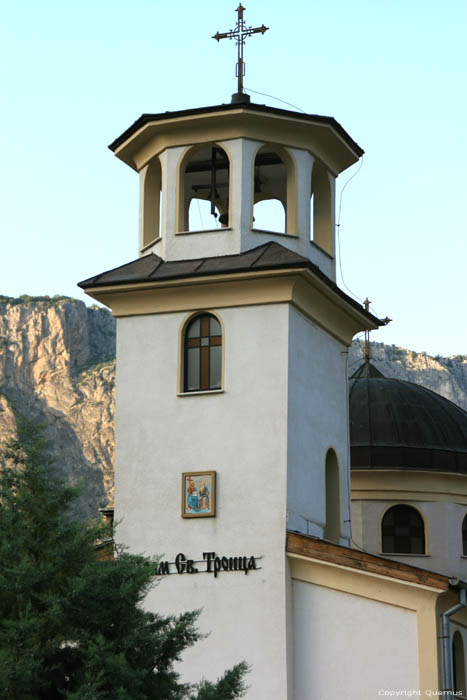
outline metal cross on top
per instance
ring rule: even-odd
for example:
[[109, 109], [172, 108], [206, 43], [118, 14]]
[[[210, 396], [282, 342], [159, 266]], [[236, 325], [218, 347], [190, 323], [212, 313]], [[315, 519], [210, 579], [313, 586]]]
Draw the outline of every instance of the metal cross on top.
[[238, 79], [238, 89], [237, 94], [232, 96], [232, 101], [244, 101], [240, 96], [244, 95], [243, 84], [243, 77], [245, 74], [245, 64], [243, 58], [243, 49], [246, 38], [254, 34], [259, 33], [263, 34], [269, 29], [264, 24], [260, 27], [253, 28], [246, 26], [243, 17], [243, 13], [245, 9], [240, 3], [237, 9], [238, 19], [234, 30], [222, 33], [218, 32], [212, 37], [218, 41], [225, 38], [235, 39], [238, 49], [238, 59], [236, 67], [236, 75]]

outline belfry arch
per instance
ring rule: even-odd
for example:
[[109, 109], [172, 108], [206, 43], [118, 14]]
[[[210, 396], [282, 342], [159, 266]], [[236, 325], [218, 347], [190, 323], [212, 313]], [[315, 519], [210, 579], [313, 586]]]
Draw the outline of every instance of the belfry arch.
[[312, 171], [311, 188], [311, 240], [330, 255], [333, 255], [333, 201], [331, 183], [329, 177], [329, 173], [322, 163], [315, 161]]
[[141, 222], [140, 231], [140, 250], [142, 251], [149, 245], [157, 240], [160, 235], [161, 201], [161, 192], [162, 182], [161, 165], [158, 157], [154, 156], [151, 160], [140, 172], [141, 183], [140, 190], [140, 218]]
[[[296, 235], [296, 211], [297, 203], [296, 166], [293, 158], [286, 148], [275, 145], [263, 145], [257, 151], [254, 159], [253, 176], [253, 215], [252, 228]], [[256, 205], [267, 201], [280, 203], [284, 211], [284, 216], [280, 207], [275, 210], [279, 212], [279, 226], [274, 215], [274, 208], [269, 212], [268, 219], [265, 219]], [[265, 230], [260, 223], [260, 216], [263, 221], [268, 220], [272, 222]]]
[[[231, 199], [230, 188], [230, 158], [226, 150], [218, 144], [212, 143], [193, 147], [188, 149], [181, 158], [178, 170], [177, 212], [176, 227], [179, 232], [195, 230], [209, 230], [228, 227], [230, 219], [229, 204]], [[193, 210], [192, 203], [196, 201], [210, 203], [208, 211], [204, 206], [203, 226], [190, 227], [190, 215]], [[205, 221], [206, 213], [209, 217]]]

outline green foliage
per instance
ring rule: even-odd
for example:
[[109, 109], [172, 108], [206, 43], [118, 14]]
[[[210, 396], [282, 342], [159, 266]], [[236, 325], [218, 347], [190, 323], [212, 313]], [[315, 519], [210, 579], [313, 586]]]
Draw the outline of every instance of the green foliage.
[[103, 548], [96, 548], [96, 542], [108, 542], [111, 534], [103, 523], [84, 524], [69, 517], [69, 508], [78, 490], [61, 484], [49, 455], [42, 428], [18, 417], [18, 439], [7, 443], [1, 459], [0, 492], [0, 695], [3, 700], [128, 700], [233, 700], [243, 695], [246, 664], [238, 664], [216, 683], [203, 682], [197, 686], [180, 683], [174, 664], [185, 650], [201, 637], [195, 626], [198, 613], [194, 612], [166, 618], [146, 611], [141, 604], [156, 580], [157, 561], [120, 551], [114, 559], [102, 559]]
[[[109, 368], [115, 368], [116, 362], [114, 358], [110, 360], [106, 360], [89, 366], [82, 370], [80, 374], [81, 378], [84, 378], [94, 373], [98, 372], [102, 369]], [[113, 383], [109, 382], [108, 383], [113, 385]]]

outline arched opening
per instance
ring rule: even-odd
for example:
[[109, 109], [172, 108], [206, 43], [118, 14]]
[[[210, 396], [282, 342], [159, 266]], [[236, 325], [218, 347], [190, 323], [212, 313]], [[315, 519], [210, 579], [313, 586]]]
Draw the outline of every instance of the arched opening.
[[261, 230], [279, 232], [284, 233], [286, 229], [286, 213], [283, 203], [277, 199], [265, 199], [258, 202], [254, 205], [254, 228]]
[[382, 522], [382, 552], [393, 554], [425, 554], [425, 532], [423, 519], [418, 511], [414, 507], [407, 505], [396, 505], [389, 508], [384, 515]]
[[452, 645], [452, 656], [454, 692], [462, 696], [465, 696], [466, 687], [465, 676], [465, 667], [464, 646], [462, 636], [459, 631], [456, 630], [453, 636]]
[[[215, 213], [213, 218], [211, 202], [197, 197], [193, 197], [190, 203], [188, 213], [188, 230], [193, 231], [208, 230], [213, 228], [221, 228], [221, 224], [219, 222], [219, 211], [217, 207], [215, 207]], [[214, 226], [212, 225], [214, 221]]]
[[158, 157], [154, 157], [141, 173], [141, 222], [140, 249], [143, 249], [160, 236], [161, 189], [162, 180], [161, 175], [161, 166]]
[[217, 145], [211, 144], [193, 148], [187, 152], [182, 159], [179, 172], [179, 200], [177, 230], [182, 231], [211, 230], [218, 228], [226, 228], [229, 224], [230, 170], [229, 159], [224, 149]]
[[263, 146], [256, 154], [254, 166], [253, 229], [269, 231], [276, 233], [286, 233], [295, 234], [295, 190], [294, 165], [291, 157], [283, 148], [274, 149], [268, 146]]
[[333, 449], [329, 449], [326, 456], [325, 469], [325, 506], [326, 510], [325, 517], [325, 526], [323, 535], [325, 539], [337, 543], [339, 542], [340, 534], [340, 492], [339, 469], [337, 457]]
[[219, 390], [222, 384], [222, 330], [220, 322], [212, 313], [202, 313], [191, 318], [184, 329], [183, 338], [183, 365], [182, 369], [183, 375], [181, 384], [184, 392]]
[[311, 240], [330, 254], [333, 254], [333, 235], [332, 226], [333, 222], [332, 209], [332, 199], [331, 186], [328, 173], [325, 167], [320, 162], [315, 161], [312, 171], [311, 212], [311, 220], [310, 224]]
[[463, 520], [462, 525], [462, 551], [464, 556], [467, 556], [467, 515], [466, 515]]

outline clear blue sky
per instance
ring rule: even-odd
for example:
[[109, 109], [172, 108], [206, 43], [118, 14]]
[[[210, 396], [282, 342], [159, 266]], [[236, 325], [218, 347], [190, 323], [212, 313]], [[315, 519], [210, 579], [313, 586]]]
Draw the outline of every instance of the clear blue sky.
[[[433, 354], [467, 354], [465, 201], [467, 148], [466, 46], [467, 8], [466, 0], [328, 0], [321, 2], [245, 0], [247, 24], [266, 24], [271, 30], [246, 42], [246, 86], [276, 96], [310, 113], [334, 116], [366, 152], [362, 168], [345, 190], [341, 216], [341, 263], [346, 286], [362, 299], [368, 295], [377, 314], [395, 319], [387, 328], [374, 333], [373, 339]], [[235, 43], [214, 41], [210, 35], [234, 27], [236, 0], [163, 2], [159, 0], [57, 2], [53, 0], [2, 0], [0, 39], [1, 110], [0, 225], [2, 252], [0, 260], [0, 294], [61, 294], [82, 297], [75, 282], [137, 257], [138, 198], [136, 174], [113, 156], [106, 146], [143, 112], [159, 112], [228, 102], [235, 89]], [[252, 94], [253, 101], [282, 107], [272, 99]], [[355, 166], [339, 176], [340, 189], [354, 172]]]

